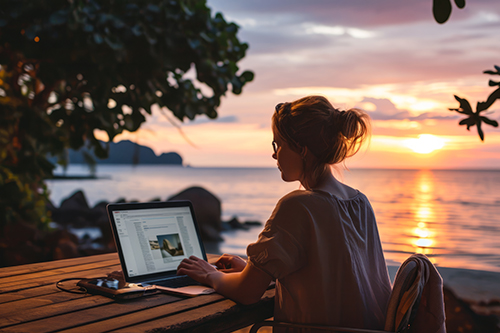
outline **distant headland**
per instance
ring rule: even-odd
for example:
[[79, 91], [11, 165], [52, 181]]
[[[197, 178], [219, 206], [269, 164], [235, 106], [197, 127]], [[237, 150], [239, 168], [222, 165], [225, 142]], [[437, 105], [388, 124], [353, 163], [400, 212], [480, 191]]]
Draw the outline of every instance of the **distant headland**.
[[[107, 164], [152, 165], [156, 164], [161, 165], [177, 165], [182, 166], [183, 161], [181, 156], [177, 152], [162, 153], [158, 157], [151, 148], [132, 142], [128, 140], [124, 140], [116, 143], [112, 142], [109, 143], [109, 157], [106, 159], [100, 159], [95, 156], [92, 151], [85, 147], [78, 150], [68, 149], [68, 160], [69, 164], [86, 164], [84, 154], [86, 153], [93, 157], [97, 164]], [[58, 160], [52, 156], [49, 160], [54, 163]]]

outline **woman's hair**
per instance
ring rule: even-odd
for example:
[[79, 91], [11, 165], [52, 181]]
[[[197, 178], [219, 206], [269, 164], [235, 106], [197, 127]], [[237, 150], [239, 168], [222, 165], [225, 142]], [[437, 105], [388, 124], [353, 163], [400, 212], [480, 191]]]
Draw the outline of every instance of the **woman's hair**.
[[[353, 108], [346, 111], [341, 111], [333, 107], [325, 97], [319, 96], [308, 96], [289, 103], [281, 103], [276, 106], [276, 111], [272, 116], [273, 125], [279, 134], [289, 145], [293, 149], [300, 154], [305, 146], [316, 158], [308, 170], [304, 170], [313, 182], [317, 183], [329, 165], [337, 164], [352, 156], [358, 152], [363, 142], [370, 136], [370, 118], [363, 110]], [[311, 187], [316, 184], [307, 184]]]

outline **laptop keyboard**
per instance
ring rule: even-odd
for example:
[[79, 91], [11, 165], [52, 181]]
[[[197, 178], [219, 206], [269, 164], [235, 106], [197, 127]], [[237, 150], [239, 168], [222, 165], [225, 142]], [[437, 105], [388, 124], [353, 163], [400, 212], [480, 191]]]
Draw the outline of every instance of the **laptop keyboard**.
[[175, 288], [183, 287], [193, 285], [199, 285], [201, 284], [188, 276], [182, 276], [174, 279], [156, 282], [154, 284], [156, 285], [168, 287]]

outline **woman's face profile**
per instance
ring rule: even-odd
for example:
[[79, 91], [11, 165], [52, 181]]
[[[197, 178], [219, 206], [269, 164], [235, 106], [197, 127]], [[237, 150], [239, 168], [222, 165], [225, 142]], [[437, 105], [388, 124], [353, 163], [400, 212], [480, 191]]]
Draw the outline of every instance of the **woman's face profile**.
[[291, 149], [287, 142], [281, 137], [273, 125], [273, 131], [274, 141], [276, 145], [276, 152], [273, 152], [272, 157], [277, 160], [277, 166], [281, 172], [281, 176], [284, 181], [289, 182], [296, 181], [300, 181], [302, 177], [303, 171], [303, 163], [302, 158], [300, 154]]

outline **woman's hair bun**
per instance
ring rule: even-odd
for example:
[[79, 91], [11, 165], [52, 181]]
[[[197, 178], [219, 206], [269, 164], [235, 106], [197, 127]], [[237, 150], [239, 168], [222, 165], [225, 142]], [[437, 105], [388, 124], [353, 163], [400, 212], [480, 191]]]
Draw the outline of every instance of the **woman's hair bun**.
[[359, 150], [362, 144], [369, 136], [369, 117], [364, 111], [354, 108], [344, 111], [334, 108], [326, 98], [321, 96], [308, 96], [292, 102], [278, 104], [273, 115], [273, 125], [281, 137], [289, 144], [291, 148], [300, 153], [304, 147], [316, 157], [314, 165], [308, 172], [313, 173], [313, 179], [324, 171], [326, 165], [339, 163], [352, 156]]

